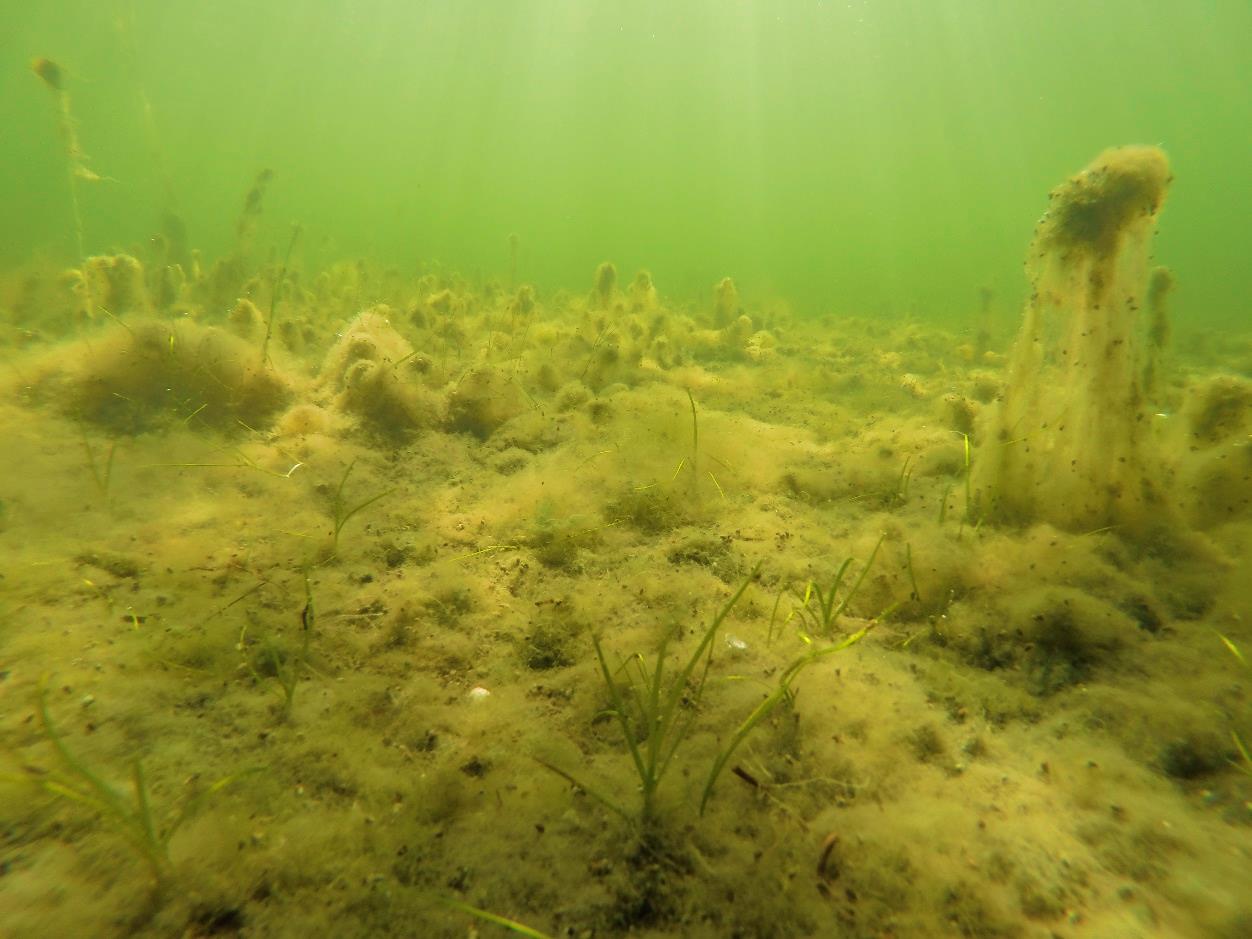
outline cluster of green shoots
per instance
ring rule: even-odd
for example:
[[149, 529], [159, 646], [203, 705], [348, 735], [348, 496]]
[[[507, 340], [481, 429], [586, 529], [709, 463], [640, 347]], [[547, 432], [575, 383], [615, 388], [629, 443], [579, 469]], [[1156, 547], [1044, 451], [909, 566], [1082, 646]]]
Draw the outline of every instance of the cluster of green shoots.
[[[540, 763], [579, 788], [623, 819], [644, 841], [656, 835], [658, 823], [658, 791], [695, 725], [710, 672], [715, 637], [758, 574], [758, 564], [702, 631], [694, 648], [676, 662], [670, 661], [669, 648], [677, 630], [669, 631], [650, 661], [638, 652], [615, 667], [609, 661], [599, 636], [592, 637], [597, 663], [610, 702], [606, 713], [615, 721], [638, 781], [639, 803], [633, 809], [567, 771], [541, 759]], [[877, 621], [828, 645], [818, 646], [806, 632], [801, 633], [810, 649], [783, 668], [776, 684], [752, 712], [730, 731], [706, 775], [699, 809], [703, 815], [721, 774], [744, 741], [781, 706], [794, 704], [794, 682], [808, 667], [861, 641]], [[829, 590], [823, 591], [811, 583], [795, 615], [823, 637], [832, 636], [836, 622], [856, 593], [873, 563], [872, 554], [860, 576], [843, 597], [835, 599], [851, 561], [845, 561]]]
[[803, 592], [792, 587], [781, 592], [775, 602], [767, 639], [772, 640], [782, 601], [788, 592], [799, 604], [793, 604], [780, 625], [785, 626], [794, 622], [801, 638], [808, 645], [813, 645], [814, 637], [828, 638], [833, 635], [836, 624], [856, 595], [872, 567], [885, 536], [880, 536], [860, 573], [849, 589], [841, 593], [845, 579], [853, 562], [850, 556], [841, 563], [827, 588], [812, 579], [806, 583]]

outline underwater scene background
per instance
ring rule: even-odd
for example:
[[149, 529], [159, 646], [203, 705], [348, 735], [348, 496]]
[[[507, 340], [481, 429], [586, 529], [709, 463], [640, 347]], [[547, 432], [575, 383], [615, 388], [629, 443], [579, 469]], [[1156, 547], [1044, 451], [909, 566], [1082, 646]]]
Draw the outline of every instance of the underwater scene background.
[[23, 67], [32, 55], [49, 55], [71, 71], [75, 113], [96, 171], [117, 181], [83, 194], [90, 250], [146, 239], [162, 211], [177, 210], [194, 245], [217, 257], [233, 245], [233, 207], [260, 168], [276, 173], [266, 206], [272, 241], [295, 219], [308, 230], [302, 253], [317, 265], [360, 254], [387, 265], [436, 258], [467, 274], [503, 275], [509, 233], [520, 235], [519, 273], [546, 289], [581, 284], [605, 257], [630, 271], [647, 266], [667, 289], [692, 297], [731, 273], [753, 294], [785, 297], [808, 311], [836, 307], [877, 315], [960, 316], [977, 310], [977, 287], [988, 284], [1011, 315], [1021, 291], [1020, 255], [1047, 188], [1111, 143], [1157, 143], [1171, 153], [1181, 182], [1159, 245], [1185, 286], [1177, 300], [1192, 317], [1231, 322], [1242, 314], [1252, 185], [1244, 171], [1252, 138], [1252, 102], [1246, 46], [1252, 13], [1241, 0], [1215, 0], [1194, 6], [1155, 2], [921, 3], [902, 0], [839, 3], [638, 2], [398, 3], [385, 0], [194, 4], [61, 0], [12, 6], [6, 19], [0, 101], [6, 131], [0, 187], [5, 207], [0, 251], [8, 261], [25, 261], [33, 247], [72, 252], [62, 153], [52, 112]]
[[1252, 207], [1252, 8], [1246, 3], [636, 2], [403, 3], [388, 1], [64, 2], [7, 5], [0, 49], [0, 936], [455, 936], [1246, 937], [1252, 925], [1252, 332], [1248, 327]]

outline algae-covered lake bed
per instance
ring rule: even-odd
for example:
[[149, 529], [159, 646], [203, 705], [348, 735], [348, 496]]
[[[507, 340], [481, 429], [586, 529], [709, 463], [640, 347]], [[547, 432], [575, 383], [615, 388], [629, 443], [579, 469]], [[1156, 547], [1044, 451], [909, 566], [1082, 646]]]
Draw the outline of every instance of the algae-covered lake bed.
[[530, 0], [508, 3], [63, 0], [12, 6], [0, 47], [0, 888], [0, 939], [481, 937], [709, 939], [1246, 939], [1252, 928], [1252, 344], [1247, 126], [1252, 126], [1252, 6], [1232, 0], [1152, 11], [1130, 0], [1028, 4]]
[[[1247, 454], [1252, 381], [1234, 372], [1250, 341], [1185, 336], [1169, 373], [1178, 411], [1153, 418], [1181, 513], [1149, 538], [985, 522], [969, 482], [984, 414], [1004, 392], [1006, 361], [990, 337], [851, 317], [813, 321], [740, 304], [732, 280], [685, 306], [660, 298], [645, 272], [621, 286], [605, 264], [585, 291], [539, 296], [531, 287], [476, 286], [445, 271], [408, 278], [353, 262], [308, 277], [265, 266], [223, 317], [204, 314], [194, 283], [182, 287], [185, 309], [154, 301], [154, 264], [98, 258], [93, 298], [125, 291], [135, 311], [80, 322], [73, 277], [36, 271], [8, 281], [11, 311], [24, 296], [59, 297], [67, 318], [8, 329], [4, 421], [4, 905], [11, 934], [380, 935], [462, 934], [476, 922], [454, 900], [556, 935], [1238, 935], [1247, 920], [1251, 778], [1234, 741], [1251, 735], [1246, 662], [1232, 652], [1248, 649], [1248, 486], [1215, 469]], [[707, 655], [678, 693], [672, 763], [656, 785], [654, 817], [640, 829], [640, 774], [612, 713], [647, 697], [659, 648], [674, 675], [721, 612]], [[860, 641], [810, 664], [732, 753], [700, 812], [709, 770], [791, 662], [865, 631]], [[600, 642], [617, 698], [595, 656]]]

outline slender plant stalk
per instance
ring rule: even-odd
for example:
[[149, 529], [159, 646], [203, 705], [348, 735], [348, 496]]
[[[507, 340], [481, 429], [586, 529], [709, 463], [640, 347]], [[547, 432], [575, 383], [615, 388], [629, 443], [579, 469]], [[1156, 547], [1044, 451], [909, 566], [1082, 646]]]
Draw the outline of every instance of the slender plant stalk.
[[943, 526], [946, 520], [949, 499], [954, 485], [954, 481], [949, 481], [945, 487], [941, 499], [938, 518], [938, 522], [939, 526]]
[[912, 599], [918, 603], [922, 602], [913, 567], [911, 551], [911, 543], [906, 542], [906, 565], [912, 589]]
[[[1239, 755], [1239, 760], [1230, 762], [1245, 775], [1252, 776], [1252, 755], [1244, 741], [1237, 731], [1231, 730], [1232, 741]], [[1252, 671], [1252, 667], [1240, 648], [1230, 639], [1220, 632], [1214, 630], [1225, 648], [1245, 670]]]
[[962, 434], [964, 453], [964, 475], [965, 507], [958, 533], [958, 539], [963, 533], [964, 527], [968, 524], [974, 525], [973, 512], [972, 485], [972, 468], [970, 439], [968, 434]]

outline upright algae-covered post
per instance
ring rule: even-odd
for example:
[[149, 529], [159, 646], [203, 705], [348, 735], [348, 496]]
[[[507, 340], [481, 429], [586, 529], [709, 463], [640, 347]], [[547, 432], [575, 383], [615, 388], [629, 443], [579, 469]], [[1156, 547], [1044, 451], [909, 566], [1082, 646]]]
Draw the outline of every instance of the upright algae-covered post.
[[1144, 535], [1172, 515], [1144, 387], [1145, 366], [1151, 353], [1149, 327], [1140, 317], [1150, 285], [1150, 244], [1172, 175], [1165, 154], [1156, 147], [1131, 146], [1105, 150], [1087, 167], [1052, 191], [1049, 208], [1037, 226], [1025, 267], [1032, 286], [1019, 335], [1012, 350], [1006, 391], [984, 432], [976, 473], [982, 509], [989, 519], [1011, 524], [1042, 521], [1076, 532], [1111, 526], [1132, 537]]

